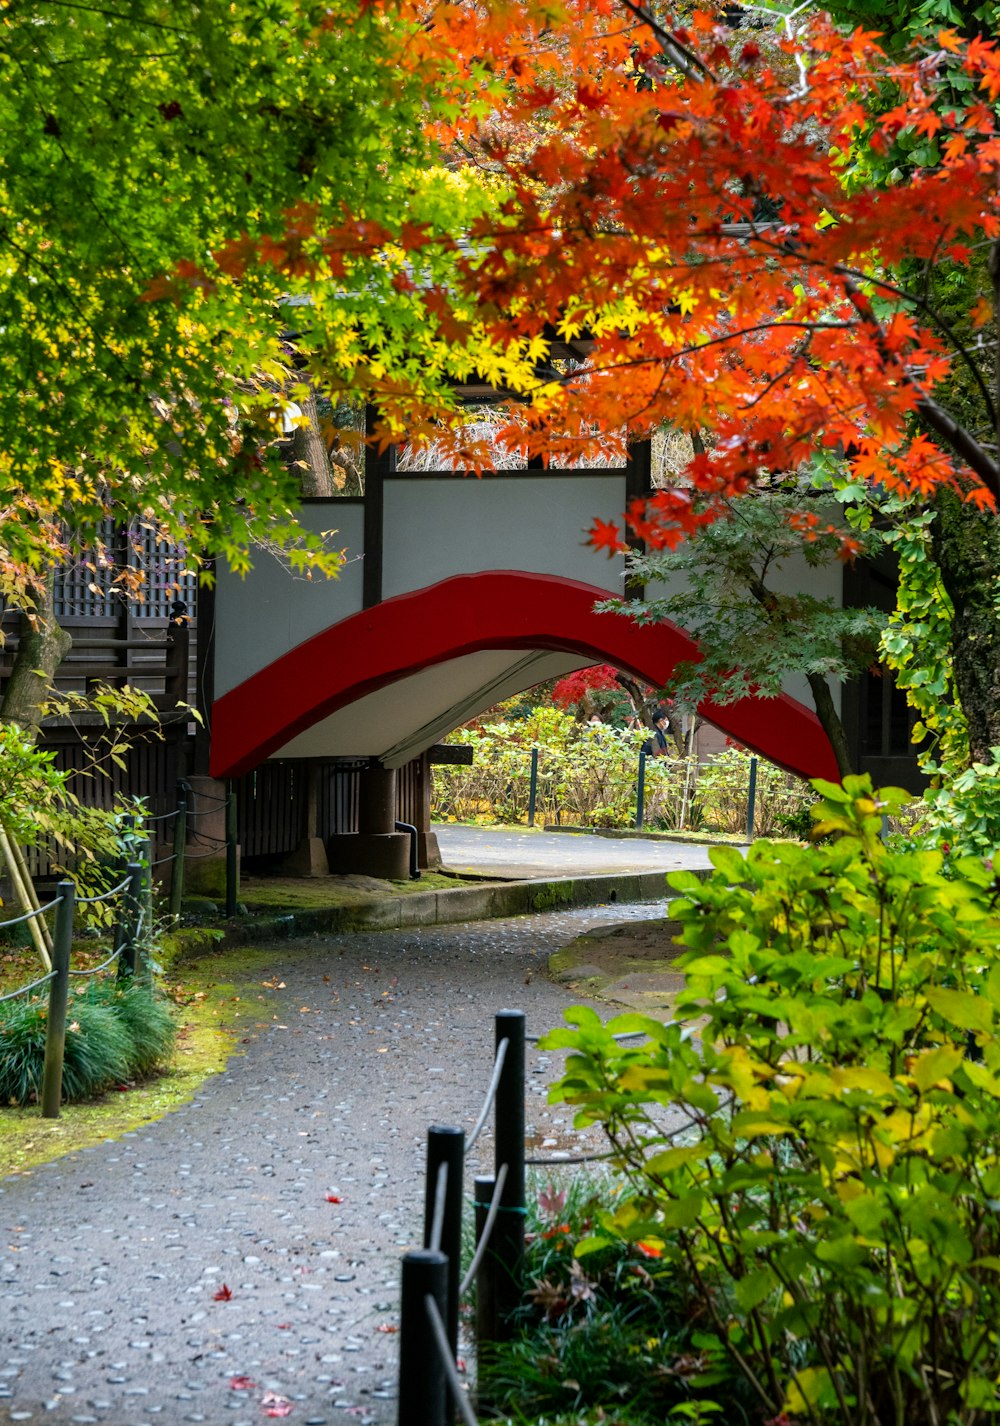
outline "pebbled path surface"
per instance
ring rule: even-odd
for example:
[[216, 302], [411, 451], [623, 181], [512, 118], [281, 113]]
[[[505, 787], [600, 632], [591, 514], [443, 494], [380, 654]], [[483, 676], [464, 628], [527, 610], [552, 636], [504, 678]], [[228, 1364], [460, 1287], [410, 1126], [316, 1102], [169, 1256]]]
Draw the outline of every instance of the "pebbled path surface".
[[[289, 941], [275, 948], [261, 974], [285, 985], [269, 992], [259, 1034], [187, 1106], [144, 1129], [0, 1183], [0, 1422], [125, 1426], [208, 1422], [215, 1426], [254, 1426], [273, 1414], [307, 1426], [359, 1421], [365, 1426], [389, 1426], [396, 1418], [397, 1305], [401, 1254], [421, 1244], [425, 1134], [432, 1122], [473, 1126], [492, 1070], [494, 1011], [510, 1006], [525, 1009], [529, 1035], [552, 1027], [576, 996], [545, 978], [546, 956], [591, 926], [663, 915], [659, 904], [589, 909], [503, 921]], [[562, 1059], [528, 1049], [527, 1121], [544, 1153], [564, 1153], [574, 1140], [566, 1111], [546, 1105], [545, 1089]], [[492, 1172], [492, 1137], [485, 1131], [468, 1161], [467, 1175]]]

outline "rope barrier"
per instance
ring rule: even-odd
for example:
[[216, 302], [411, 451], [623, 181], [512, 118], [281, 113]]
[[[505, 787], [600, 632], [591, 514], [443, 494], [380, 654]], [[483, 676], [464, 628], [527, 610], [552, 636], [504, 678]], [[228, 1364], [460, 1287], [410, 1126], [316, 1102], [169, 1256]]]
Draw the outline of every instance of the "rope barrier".
[[[228, 796], [218, 797], [214, 795], [203, 792], [195, 792], [189, 786], [188, 790], [192, 798], [197, 797], [199, 801], [208, 802], [216, 807], [221, 806], [225, 806], [229, 800]], [[204, 812], [195, 812], [189, 809], [188, 815], [204, 815]]]
[[[648, 1038], [647, 1032], [643, 1031], [636, 1031], [634, 1032], [624, 1032], [614, 1034], [612, 1038], [617, 1042], [623, 1042], [632, 1039], [641, 1039]], [[536, 1035], [525, 1035], [526, 1043], [537, 1045], [544, 1036]]]
[[445, 1370], [452, 1397], [465, 1426], [479, 1426], [465, 1391], [465, 1385], [451, 1357], [451, 1349], [448, 1345], [448, 1334], [438, 1309], [438, 1304], [428, 1291], [424, 1299], [424, 1303], [438, 1353]]
[[110, 967], [113, 963], [119, 959], [120, 951], [115, 951], [106, 960], [95, 967], [83, 969], [69, 969], [68, 974], [75, 977], [93, 977]]
[[159, 866], [172, 862], [177, 859], [178, 853], [173, 853], [168, 856], [163, 857], [151, 862], [150, 867], [153, 869]]
[[146, 816], [141, 819], [143, 823], [154, 823], [169, 820], [176, 817], [179, 811], [175, 808], [174, 810], [153, 816]]
[[16, 918], [0, 923], [0, 930], [30, 921], [42, 915], [49, 910], [58, 905], [58, 897], [57, 899], [30, 911]]
[[192, 860], [203, 859], [217, 855], [217, 848], [211, 848], [207, 851], [194, 854], [186, 851], [185, 860]]
[[500, 1202], [509, 1167], [505, 1164], [498, 1170], [493, 1194], [481, 1236], [468, 1270], [459, 1287], [459, 1298], [463, 1297], [475, 1279], [489, 1243], [490, 1237], [500, 1209]]
[[493, 1105], [500, 1079], [509, 1043], [509, 1039], [503, 1038], [497, 1047], [493, 1074], [486, 1095], [485, 1101], [479, 1117], [466, 1143], [466, 1154], [473, 1148], [485, 1124]]
[[0, 997], [0, 1003], [10, 1001], [22, 995], [26, 995], [35, 989], [46, 984], [55, 978], [56, 972], [51, 970], [49, 973], [37, 980], [14, 991], [8, 993]]
[[129, 879], [127, 876], [119, 885], [110, 890], [91, 897], [79, 897], [75, 898], [75, 905], [81, 905], [97, 904], [102, 901], [107, 900], [119, 894], [125, 890], [129, 883]]
[[429, 1248], [434, 1251], [440, 1251], [443, 1230], [448, 1177], [448, 1162], [441, 1162], [438, 1167], [432, 1222], [430, 1234]]
[[452, 1397], [466, 1426], [478, 1426], [477, 1418], [473, 1413], [466, 1394], [465, 1388], [452, 1358], [445, 1328], [436, 1302], [433, 1296], [426, 1294], [424, 1300], [425, 1305], [435, 1341], [448, 1382]]
[[525, 1164], [531, 1166], [556, 1167], [564, 1165], [570, 1165], [603, 1162], [613, 1159], [615, 1155], [611, 1152], [606, 1153], [586, 1155], [568, 1156], [561, 1158], [546, 1159], [537, 1157], [525, 1157]]
[[190, 839], [192, 842], [209, 843], [219, 846], [223, 846], [227, 845], [227, 839], [216, 837], [212, 835], [195, 832]]

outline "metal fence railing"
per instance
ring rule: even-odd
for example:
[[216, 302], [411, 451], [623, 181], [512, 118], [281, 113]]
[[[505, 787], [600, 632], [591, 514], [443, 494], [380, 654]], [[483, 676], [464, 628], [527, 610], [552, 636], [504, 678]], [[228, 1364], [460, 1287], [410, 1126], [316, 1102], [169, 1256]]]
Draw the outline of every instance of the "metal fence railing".
[[[607, 1154], [590, 1154], [554, 1159], [527, 1158], [525, 1146], [525, 1055], [528, 1042], [523, 1011], [505, 1009], [495, 1015], [495, 1061], [481, 1112], [467, 1140], [462, 1128], [434, 1125], [428, 1131], [425, 1188], [423, 1248], [403, 1255], [401, 1288], [398, 1426], [443, 1426], [458, 1414], [467, 1426], [478, 1425], [457, 1366], [460, 1305], [474, 1283], [476, 1290], [475, 1334], [479, 1353], [485, 1345], [509, 1339], [514, 1329], [514, 1316], [522, 1301], [526, 1212], [525, 1177], [527, 1164], [553, 1165], [604, 1161]], [[465, 1161], [493, 1112], [495, 1174], [474, 1179], [475, 1249], [467, 1272], [460, 1278]]]
[[[184, 895], [186, 862], [225, 855], [225, 914], [228, 919], [236, 916], [238, 903], [238, 849], [236, 791], [231, 784], [221, 798], [202, 792], [196, 793], [185, 780], [177, 783], [177, 801], [173, 811], [143, 819], [143, 825], [163, 824], [157, 835], [159, 842], [167, 841], [172, 823], [172, 849], [170, 853], [151, 862], [152, 869], [169, 866], [169, 913], [174, 922], [180, 918]], [[198, 829], [200, 820], [217, 814], [219, 808], [224, 808], [225, 831], [221, 838]]]
[[[77, 898], [75, 884], [68, 879], [58, 882], [54, 900], [19, 917], [0, 923], [0, 931], [55, 910], [50, 968], [45, 975], [0, 997], [0, 1004], [49, 986], [41, 1098], [42, 1116], [55, 1119], [60, 1112], [67, 1009], [71, 976], [93, 977], [116, 965], [120, 977], [133, 976], [148, 985], [148, 957], [140, 956], [144, 931], [148, 933], [144, 912], [144, 888], [149, 879], [149, 863], [128, 862], [121, 882], [111, 890], [89, 898]], [[71, 951], [77, 904], [111, 902], [116, 910], [112, 954], [98, 966], [75, 970], [71, 969]]]

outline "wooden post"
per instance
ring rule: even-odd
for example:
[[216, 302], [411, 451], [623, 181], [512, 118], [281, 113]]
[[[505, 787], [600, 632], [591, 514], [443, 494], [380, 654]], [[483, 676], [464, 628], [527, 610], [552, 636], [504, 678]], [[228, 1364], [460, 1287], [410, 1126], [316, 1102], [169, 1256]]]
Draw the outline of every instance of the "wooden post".
[[75, 901], [75, 886], [70, 880], [61, 880], [57, 886], [58, 903], [53, 944], [53, 966], [54, 976], [50, 984], [42, 1090], [42, 1117], [57, 1118], [60, 1111], [66, 1016]]
[[[39, 904], [27, 866], [16, 840], [8, 835], [2, 824], [0, 824], [0, 857], [6, 861], [15, 894], [24, 913], [39, 909]], [[52, 968], [52, 939], [44, 919], [36, 916], [31, 918], [27, 923], [35, 947], [47, 972]]]

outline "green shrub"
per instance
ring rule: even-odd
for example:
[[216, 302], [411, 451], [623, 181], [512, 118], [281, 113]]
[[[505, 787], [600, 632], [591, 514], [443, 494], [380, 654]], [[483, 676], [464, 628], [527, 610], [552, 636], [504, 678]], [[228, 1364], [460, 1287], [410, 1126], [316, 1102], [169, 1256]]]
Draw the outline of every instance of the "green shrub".
[[[71, 996], [68, 1006], [62, 1077], [62, 1100], [67, 1103], [93, 1098], [115, 1084], [147, 1076], [170, 1056], [175, 1038], [175, 1027], [166, 1005], [140, 986], [117, 987], [111, 980]], [[47, 1000], [20, 998], [0, 1005], [0, 1105], [27, 1105], [40, 1099], [44, 1066]]]
[[94, 990], [94, 1003], [110, 1008], [125, 1031], [128, 1039], [125, 1079], [145, 1078], [171, 1057], [176, 1039], [176, 1026], [167, 1002], [142, 986], [129, 982], [120, 983], [109, 979], [100, 983]]
[[[626, 1015], [605, 1026], [585, 1007], [568, 1013], [575, 1029], [552, 1032], [545, 1044], [573, 1051], [554, 1095], [578, 1106], [577, 1123], [602, 1122], [636, 1194], [600, 1220], [579, 1255], [618, 1239], [651, 1243], [686, 1281], [717, 1342], [754, 1392], [764, 1415], [824, 1426], [897, 1426], [919, 1422], [974, 1426], [1000, 1411], [1000, 1070], [1000, 883], [981, 858], [958, 859], [947, 868], [939, 851], [892, 849], [880, 841], [881, 821], [907, 802], [902, 792], [873, 793], [868, 778], [848, 778], [843, 788], [821, 782], [818, 830], [832, 838], [821, 845], [755, 843], [745, 859], [731, 849], [713, 849], [714, 875], [704, 883], [688, 872], [669, 877], [682, 899], [672, 904], [690, 950], [672, 1024]], [[626, 1029], [646, 1032], [638, 1048], [611, 1038]]]
[[492, 1346], [479, 1360], [479, 1389], [493, 1413], [519, 1423], [619, 1422], [621, 1426], [657, 1426], [665, 1420], [701, 1420], [702, 1397], [709, 1388], [726, 1400], [726, 1420], [737, 1426], [752, 1419], [739, 1400], [742, 1388], [715, 1342], [704, 1338], [691, 1314], [691, 1297], [682, 1280], [643, 1245], [611, 1237], [583, 1260], [575, 1251], [620, 1192], [577, 1177], [563, 1191], [550, 1186], [529, 1203], [525, 1266], [528, 1295], [513, 1340]]
[[[706, 827], [723, 832], [741, 834], [746, 832], [752, 755], [742, 748], [732, 745], [699, 770], [697, 794], [702, 806], [702, 815]], [[806, 783], [765, 759], [758, 757], [755, 796], [754, 835], [765, 836], [783, 829], [787, 819], [799, 816], [799, 826], [809, 829], [808, 806], [815, 800]]]

